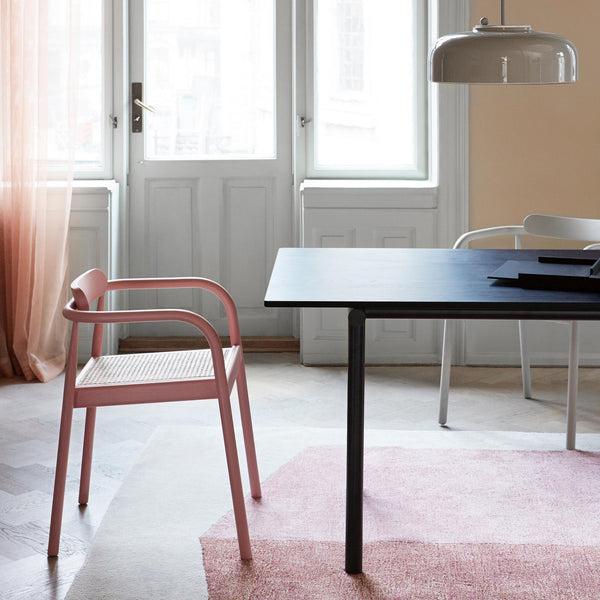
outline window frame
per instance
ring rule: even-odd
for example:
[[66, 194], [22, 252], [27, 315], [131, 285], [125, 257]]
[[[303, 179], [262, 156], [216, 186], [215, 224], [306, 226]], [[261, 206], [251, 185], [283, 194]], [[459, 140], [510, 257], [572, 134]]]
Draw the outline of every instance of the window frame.
[[305, 135], [305, 176], [310, 179], [344, 179], [349, 180], [364, 179], [418, 181], [428, 180], [432, 178], [431, 159], [432, 141], [429, 134], [431, 117], [432, 91], [428, 83], [427, 68], [427, 57], [431, 34], [431, 23], [436, 13], [428, 0], [412, 0], [415, 7], [415, 19], [414, 26], [421, 32], [417, 40], [418, 51], [415, 57], [416, 80], [415, 97], [418, 114], [418, 122], [415, 136], [417, 145], [416, 164], [414, 169], [358, 169], [350, 167], [343, 169], [317, 167], [315, 163], [316, 155], [316, 81], [315, 55], [316, 43], [316, 18], [315, 3], [319, 0], [307, 0], [306, 7], [306, 106], [304, 119]]

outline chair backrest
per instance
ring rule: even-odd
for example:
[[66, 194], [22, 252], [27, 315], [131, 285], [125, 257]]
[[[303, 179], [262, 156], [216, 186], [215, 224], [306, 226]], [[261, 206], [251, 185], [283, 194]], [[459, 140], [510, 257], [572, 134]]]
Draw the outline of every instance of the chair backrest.
[[600, 219], [582, 218], [569, 217], [538, 214], [530, 214], [524, 219], [523, 224], [526, 233], [537, 236], [566, 239], [584, 241], [600, 241]]
[[72, 282], [71, 287], [72, 292], [75, 303], [78, 310], [90, 310], [90, 305], [96, 300], [104, 295], [107, 289], [107, 277], [100, 269], [91, 269], [78, 277]]

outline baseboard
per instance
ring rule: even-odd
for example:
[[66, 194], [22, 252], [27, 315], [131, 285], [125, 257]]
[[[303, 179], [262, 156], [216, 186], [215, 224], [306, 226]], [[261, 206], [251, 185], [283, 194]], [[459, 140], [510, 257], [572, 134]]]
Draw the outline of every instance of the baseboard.
[[[119, 340], [119, 353], [124, 354], [197, 349], [204, 349], [209, 347], [204, 337], [130, 337]], [[242, 337], [242, 344], [245, 353], [286, 352], [299, 352], [299, 339], [288, 337]], [[221, 337], [222, 345], [229, 345], [229, 337]]]

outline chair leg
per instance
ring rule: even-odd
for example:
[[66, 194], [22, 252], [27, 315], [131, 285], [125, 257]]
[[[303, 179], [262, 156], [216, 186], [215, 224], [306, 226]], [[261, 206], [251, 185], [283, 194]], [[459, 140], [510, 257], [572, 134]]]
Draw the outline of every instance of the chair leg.
[[531, 377], [529, 357], [527, 345], [526, 325], [524, 321], [519, 321], [520, 352], [521, 354], [521, 367], [523, 390], [524, 398], [531, 399], [532, 395], [531, 388]]
[[569, 352], [568, 375], [567, 408], [567, 424], [566, 447], [569, 451], [575, 449], [576, 439], [576, 409], [578, 389], [578, 374], [579, 352], [579, 329], [577, 320], [570, 322], [570, 347]]
[[58, 555], [63, 512], [70, 439], [73, 413], [73, 394], [65, 392], [65, 397], [63, 401], [58, 447], [53, 497], [50, 526], [48, 550], [48, 556], [52, 557]]
[[236, 380], [238, 396], [247, 463], [252, 497], [256, 499], [261, 498], [262, 494], [256, 456], [255, 446], [247, 385], [244, 362], [242, 357]]
[[83, 505], [88, 504], [90, 483], [93, 447], [96, 412], [96, 407], [88, 407], [86, 410], [86, 415], [84, 439], [82, 459], [81, 470], [79, 494], [79, 504]]
[[217, 380], [219, 407], [230, 483], [236, 528], [241, 559], [251, 559], [252, 555], [244, 499], [243, 489], [238, 458], [229, 393], [226, 385], [220, 385]]
[[439, 402], [439, 416], [438, 421], [440, 425], [445, 425], [447, 420], [448, 400], [449, 394], [451, 363], [452, 365], [452, 349], [454, 341], [456, 321], [444, 321], [444, 327], [440, 383]]

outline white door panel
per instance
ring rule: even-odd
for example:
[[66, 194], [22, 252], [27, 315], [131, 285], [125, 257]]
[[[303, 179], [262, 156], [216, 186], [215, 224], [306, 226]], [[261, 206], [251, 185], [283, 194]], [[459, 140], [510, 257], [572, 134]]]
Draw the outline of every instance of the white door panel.
[[[291, 335], [291, 311], [263, 308], [264, 293], [278, 247], [292, 245], [292, 216], [291, 3], [276, 2], [275, 31], [276, 64], [275, 127], [274, 158], [240, 158], [249, 147], [259, 156], [269, 155], [269, 90], [248, 90], [250, 80], [239, 74], [241, 88], [232, 89], [236, 65], [231, 38], [240, 21], [230, 21], [217, 43], [213, 38], [220, 23], [224, 23], [237, 0], [193, 2], [198, 22], [207, 17], [212, 29], [206, 32], [187, 28], [172, 13], [185, 2], [131, 1], [130, 78], [152, 93], [143, 78], [150, 72], [145, 61], [157, 61], [152, 67], [174, 82], [173, 89], [161, 90], [154, 86], [156, 97], [143, 96], [144, 103], [157, 107], [156, 116], [143, 111], [144, 133], [130, 133], [130, 272], [133, 277], [203, 276], [220, 282], [229, 290], [237, 304], [243, 335]], [[183, 290], [147, 294], [132, 294], [131, 305], [142, 308], [177, 307], [201, 312], [225, 335], [225, 315], [214, 297]], [[190, 335], [194, 332], [186, 326], [145, 324], [132, 327], [130, 335]], [[239, 93], [251, 94], [261, 115], [255, 132], [243, 128], [248, 119]], [[172, 48], [167, 34], [161, 39], [165, 52], [156, 52], [160, 45], [154, 40], [144, 52], [144, 23], [149, 37], [161, 35], [159, 17], [173, 31], [178, 47]], [[190, 69], [190, 53], [209, 72], [230, 73], [228, 79], [201, 78]], [[270, 3], [264, 0], [244, 1], [243, 11], [255, 5], [262, 16]], [[195, 96], [177, 90], [192, 86], [185, 73], [197, 88]], [[158, 11], [148, 17], [155, 19], [149, 28], [143, 9]], [[205, 88], [218, 96], [219, 102], [203, 94]], [[203, 53], [207, 43], [219, 50]], [[233, 135], [219, 135], [224, 131], [231, 124]], [[209, 61], [215, 59], [218, 68]]]

